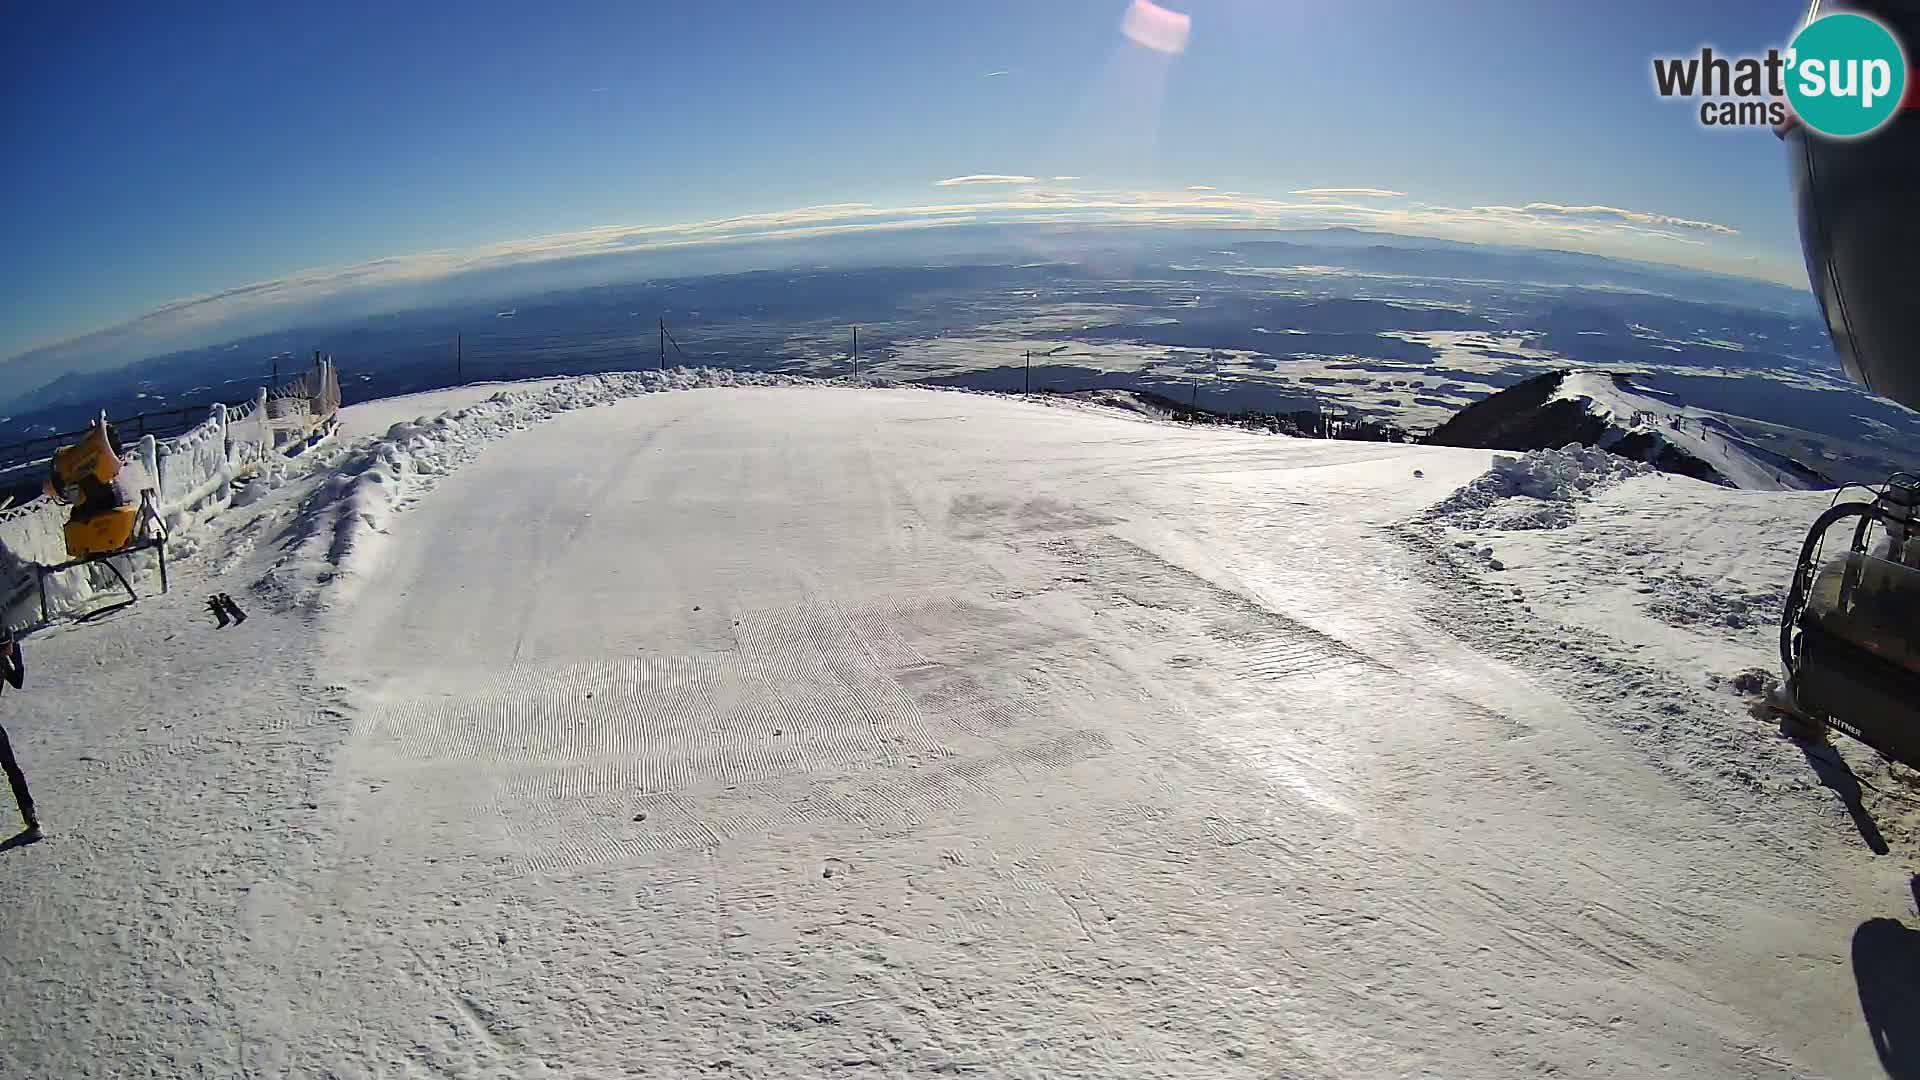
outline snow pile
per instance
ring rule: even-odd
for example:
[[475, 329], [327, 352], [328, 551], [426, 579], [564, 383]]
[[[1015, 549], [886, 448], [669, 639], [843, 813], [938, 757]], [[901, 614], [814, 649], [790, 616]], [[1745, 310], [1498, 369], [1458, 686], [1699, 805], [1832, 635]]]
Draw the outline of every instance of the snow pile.
[[566, 412], [650, 393], [718, 387], [835, 385], [817, 380], [781, 374], [683, 368], [661, 371], [609, 373], [568, 379], [531, 389], [502, 391], [479, 403], [435, 417], [395, 423], [384, 436], [356, 449], [309, 495], [290, 527], [286, 551], [260, 583], [262, 588], [309, 607], [350, 598], [352, 589], [376, 567], [382, 550], [376, 539], [386, 533], [390, 517], [432, 489], [438, 480], [471, 460], [485, 444]]
[[1433, 507], [1428, 517], [1468, 528], [1523, 529], [1558, 529], [1568, 527], [1578, 516], [1577, 504], [1620, 481], [1656, 471], [1650, 466], [1575, 443], [1558, 450], [1536, 450], [1517, 457], [1496, 454], [1491, 469]]

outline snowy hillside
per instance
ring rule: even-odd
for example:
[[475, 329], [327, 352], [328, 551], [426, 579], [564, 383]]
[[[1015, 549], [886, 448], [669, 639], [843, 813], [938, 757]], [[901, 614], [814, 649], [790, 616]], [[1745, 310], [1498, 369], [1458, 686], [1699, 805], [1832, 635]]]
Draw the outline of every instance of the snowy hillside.
[[1745, 490], [1810, 490], [1838, 486], [1819, 472], [1752, 442], [1716, 414], [1677, 403], [1670, 396], [1621, 373], [1570, 371], [1550, 373], [1523, 381], [1463, 410], [1431, 434], [1429, 444], [1512, 450], [1553, 449], [1578, 442], [1673, 473]]
[[[1101, 405], [682, 372], [595, 376], [440, 402], [425, 396], [342, 419], [354, 440], [285, 471], [183, 538], [173, 594], [27, 637], [28, 683], [0, 708], [52, 836], [0, 859], [0, 1075], [678, 1076], [1870, 1076], [1914, 1067], [1920, 1015], [1914, 774], [1842, 745], [1862, 780], [1850, 814], [1824, 766], [1748, 714], [1737, 677], [1773, 662], [1768, 621], [1800, 533], [1826, 496], [1729, 490], [1588, 451], [1529, 453], [1275, 437], [1175, 424]], [[253, 617], [216, 630], [202, 601], [230, 591]]]
[[1649, 446], [1627, 455], [1657, 463], [1662, 456], [1674, 451], [1707, 465], [1726, 485], [1749, 490], [1803, 490], [1834, 485], [1798, 463], [1752, 443], [1724, 421], [1706, 411], [1679, 405], [1658, 390], [1636, 386], [1627, 376], [1572, 371], [1561, 384], [1555, 399], [1583, 403], [1592, 414], [1610, 421], [1621, 434], [1597, 443], [1601, 448], [1643, 439]]

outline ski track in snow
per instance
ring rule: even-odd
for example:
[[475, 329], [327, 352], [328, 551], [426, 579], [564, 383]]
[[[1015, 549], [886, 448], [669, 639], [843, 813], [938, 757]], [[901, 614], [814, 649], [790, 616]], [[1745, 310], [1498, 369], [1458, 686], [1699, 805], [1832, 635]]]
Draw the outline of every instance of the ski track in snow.
[[[1691, 616], [1764, 588], [1814, 497], [1724, 492], [1690, 481], [1644, 476], [1587, 491], [1543, 530], [1428, 512], [1488, 470], [1487, 452], [1255, 437], [978, 395], [793, 386], [650, 393], [712, 380], [682, 373], [555, 382], [396, 427], [225, 516], [178, 571], [175, 595], [30, 637], [29, 689], [0, 703], [53, 835], [0, 863], [0, 1076], [273, 1075], [504, 1077], [549, 1075], [1444, 1076], [1861, 1075], [1913, 1065], [1919, 1000], [1899, 965], [1920, 957], [1898, 799], [1874, 803], [1897, 847], [1875, 860], [1791, 744], [1773, 737], [1708, 677], [1766, 664], [1768, 629]], [[215, 632], [197, 599], [222, 587], [256, 610], [245, 626]], [[1902, 777], [1847, 750], [1864, 775], [1896, 792]]]

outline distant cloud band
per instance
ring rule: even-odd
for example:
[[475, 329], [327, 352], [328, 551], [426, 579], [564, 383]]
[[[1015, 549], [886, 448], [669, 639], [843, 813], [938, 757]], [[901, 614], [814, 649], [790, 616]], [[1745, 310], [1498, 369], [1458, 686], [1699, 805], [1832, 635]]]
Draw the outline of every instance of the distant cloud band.
[[977, 185], [1010, 184], [1025, 184], [1038, 182], [1035, 177], [1020, 175], [990, 174], [974, 174], [962, 176], [952, 177], [936, 181], [934, 187], [951, 187]]
[[116, 325], [18, 354], [0, 365], [0, 385], [25, 392], [64, 372], [98, 370], [180, 349], [205, 346], [266, 331], [451, 302], [477, 288], [522, 288], [542, 267], [587, 274], [595, 259], [645, 255], [659, 259], [714, 246], [962, 225], [1149, 226], [1292, 229], [1343, 226], [1379, 232], [1575, 250], [1650, 260], [1804, 286], [1797, 261], [1764, 262], [1749, 252], [1726, 247], [1738, 231], [1716, 223], [1606, 206], [1573, 206], [1544, 202], [1459, 208], [1398, 200], [1401, 193], [1366, 187], [1301, 189], [1284, 198], [1211, 190], [1208, 184], [1173, 192], [1094, 190], [1049, 186], [1026, 176], [979, 174], [937, 181], [939, 188], [1008, 185], [1026, 187], [956, 192], [944, 203], [896, 207], [841, 203], [678, 224], [618, 225], [498, 243], [459, 251], [432, 251], [298, 273], [176, 301]]
[[1385, 189], [1368, 187], [1322, 187], [1296, 190], [1290, 194], [1310, 198], [1364, 198], [1385, 199], [1404, 198], [1407, 193]]
[[1573, 206], [1551, 203], [1535, 202], [1519, 207], [1493, 206], [1477, 208], [1489, 211], [1529, 215], [1542, 215], [1592, 219], [1613, 219], [1649, 226], [1704, 231], [1730, 236], [1739, 235], [1738, 230], [1715, 223], [1599, 205]]

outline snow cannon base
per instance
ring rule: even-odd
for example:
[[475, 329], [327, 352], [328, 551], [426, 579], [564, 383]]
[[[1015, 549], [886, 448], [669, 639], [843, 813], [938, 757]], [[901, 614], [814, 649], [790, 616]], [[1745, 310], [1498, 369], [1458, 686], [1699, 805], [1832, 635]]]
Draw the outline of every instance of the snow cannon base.
[[[1781, 650], [1789, 698], [1807, 720], [1830, 726], [1909, 766], [1920, 767], [1920, 566], [1913, 565], [1920, 550], [1910, 542], [1913, 479], [1896, 476], [1874, 501], [1836, 504], [1816, 521], [1803, 547], [1781, 624]], [[1856, 518], [1847, 552], [1823, 561], [1820, 553], [1828, 528]], [[1886, 532], [1887, 544], [1870, 554], [1869, 535], [1876, 524]]]
[[1800, 623], [1800, 661], [1792, 682], [1793, 694], [1803, 710], [1899, 761], [1920, 765], [1920, 570], [1852, 551], [1829, 562], [1817, 576]]
[[[98, 564], [104, 565], [127, 594], [126, 605], [137, 601], [139, 597], [126, 575], [112, 560], [150, 550], [157, 552], [160, 586], [163, 594], [169, 591], [166, 551], [167, 533], [159, 518], [153, 489], [142, 490], [139, 507], [119, 508], [69, 522], [66, 528], [67, 545], [71, 555], [78, 546], [83, 551], [62, 564], [36, 566], [42, 623], [51, 622], [51, 608], [47, 585], [48, 578], [60, 572]], [[90, 546], [116, 537], [120, 538], [118, 546], [91, 550]], [[83, 616], [87, 618], [100, 613], [96, 611]], [[76, 526], [82, 530], [76, 537]]]
[[112, 553], [125, 548], [132, 541], [139, 516], [139, 508], [132, 506], [120, 506], [106, 509], [84, 517], [77, 511], [64, 527], [65, 549], [71, 558], [83, 558], [88, 556]]
[[1801, 666], [1791, 683], [1791, 695], [1801, 712], [1871, 747], [1891, 759], [1920, 768], [1920, 676], [1813, 625], [1803, 632]]

